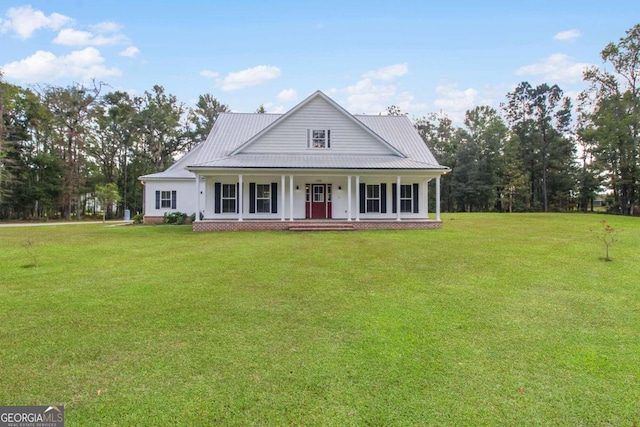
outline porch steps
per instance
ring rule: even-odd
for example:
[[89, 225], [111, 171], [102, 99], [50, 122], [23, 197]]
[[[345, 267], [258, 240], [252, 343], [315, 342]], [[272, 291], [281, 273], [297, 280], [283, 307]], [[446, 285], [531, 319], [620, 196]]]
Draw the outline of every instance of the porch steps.
[[289, 231], [295, 231], [299, 232], [304, 231], [351, 231], [355, 230], [354, 226], [350, 224], [338, 223], [309, 223], [307, 224], [296, 224], [289, 227], [288, 228]]

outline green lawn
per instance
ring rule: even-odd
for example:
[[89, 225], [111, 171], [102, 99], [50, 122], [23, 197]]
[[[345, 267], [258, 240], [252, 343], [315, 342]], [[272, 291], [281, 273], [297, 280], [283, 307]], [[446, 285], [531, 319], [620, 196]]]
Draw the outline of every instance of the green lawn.
[[[439, 426], [632, 426], [640, 424], [640, 219], [584, 214], [448, 214], [442, 230], [297, 233], [283, 232], [192, 233], [189, 226], [109, 227], [94, 225], [18, 228], [0, 228], [0, 405], [64, 404], [67, 426], [251, 425], [380, 426], [434, 425]], [[604, 247], [590, 231], [604, 218], [615, 228], [618, 240], [611, 248], [612, 263], [603, 261]], [[39, 266], [24, 245], [32, 241]]]

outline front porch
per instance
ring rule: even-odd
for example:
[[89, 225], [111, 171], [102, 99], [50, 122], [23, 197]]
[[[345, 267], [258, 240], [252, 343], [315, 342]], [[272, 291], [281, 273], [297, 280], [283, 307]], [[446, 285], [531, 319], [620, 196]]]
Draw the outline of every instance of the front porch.
[[[402, 175], [378, 171], [367, 174], [345, 175], [340, 171], [299, 171], [295, 174], [274, 173], [270, 171], [261, 171], [248, 174], [240, 174], [215, 172], [201, 173], [196, 171], [196, 184], [197, 214], [193, 231], [216, 230], [286, 230], [317, 221], [320, 225], [327, 221], [334, 227], [346, 227], [350, 229], [417, 229], [440, 228], [440, 176], [434, 172], [406, 173]], [[430, 218], [429, 197], [435, 201], [434, 221]], [[435, 181], [433, 193], [428, 190], [430, 181]]]
[[373, 219], [349, 221], [345, 220], [322, 220], [300, 219], [283, 221], [279, 220], [249, 220], [244, 221], [232, 220], [202, 220], [193, 222], [193, 231], [259, 231], [274, 230], [297, 231], [346, 231], [380, 229], [402, 230], [415, 229], [442, 229], [442, 220], [420, 219], [394, 220], [390, 219]]

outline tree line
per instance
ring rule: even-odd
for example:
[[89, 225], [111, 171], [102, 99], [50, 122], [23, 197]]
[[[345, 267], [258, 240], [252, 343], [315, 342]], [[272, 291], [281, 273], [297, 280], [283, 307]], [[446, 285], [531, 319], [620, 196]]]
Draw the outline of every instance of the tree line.
[[96, 189], [108, 184], [117, 185], [120, 202], [115, 212], [107, 205], [107, 216], [122, 216], [125, 209], [135, 212], [142, 212], [142, 185], [136, 180], [139, 176], [164, 170], [172, 164], [175, 158], [206, 138], [218, 114], [230, 109], [210, 94], [201, 95], [195, 108], [187, 108], [158, 84], [141, 96], [132, 96], [123, 91], [104, 92], [105, 84], [95, 82], [90, 86], [75, 84], [65, 87], [38, 85], [31, 88], [25, 88], [3, 82], [0, 74], [0, 111], [2, 118], [0, 125], [0, 218], [41, 218], [48, 217], [77, 218], [94, 213]]
[[[640, 59], [640, 27], [638, 23], [616, 43], [610, 43], [600, 52], [605, 67], [587, 69], [583, 76], [589, 87], [578, 96], [575, 106], [558, 85], [545, 83], [536, 86], [524, 81], [507, 94], [499, 109], [481, 105], [466, 112], [462, 126], [455, 126], [446, 115], [434, 113], [414, 119], [415, 126], [440, 163], [453, 169], [441, 181], [442, 211], [548, 211], [574, 209], [591, 210], [597, 194], [608, 194], [608, 211], [628, 215], [639, 209]], [[66, 87], [39, 85], [26, 88], [4, 82], [0, 72], [0, 219], [59, 217], [70, 219], [94, 213], [96, 190], [109, 184], [117, 188], [119, 202], [114, 212], [107, 205], [107, 216], [122, 216], [124, 210], [142, 212], [142, 187], [136, 177], [165, 170], [182, 154], [206, 138], [219, 113], [229, 111], [229, 107], [210, 94], [200, 95], [195, 108], [188, 108], [158, 84], [139, 97], [120, 91], [105, 92], [106, 84], [93, 81], [91, 85], [73, 84]], [[387, 114], [404, 114], [397, 106], [389, 106]], [[265, 113], [262, 105], [255, 111]]]
[[[608, 212], [626, 215], [640, 214], [639, 194], [640, 162], [638, 149], [640, 132], [640, 23], [632, 28], [616, 43], [610, 43], [600, 52], [604, 67], [588, 67], [583, 77], [589, 87], [577, 96], [576, 106], [558, 85], [544, 83], [534, 86], [527, 82], [520, 83], [506, 97], [499, 110], [486, 106], [479, 106], [466, 112], [462, 126], [457, 128], [445, 114], [431, 114], [415, 120], [416, 127], [440, 163], [453, 169], [441, 179], [441, 202], [443, 211], [532, 211], [593, 210], [594, 200], [604, 195]], [[403, 114], [395, 105], [387, 109], [387, 114]]]

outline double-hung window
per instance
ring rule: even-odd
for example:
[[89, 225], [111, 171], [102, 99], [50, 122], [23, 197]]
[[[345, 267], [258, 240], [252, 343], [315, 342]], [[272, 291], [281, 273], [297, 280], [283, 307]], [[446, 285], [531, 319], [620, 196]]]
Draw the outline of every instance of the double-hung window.
[[163, 208], [171, 208], [172, 206], [172, 198], [171, 191], [161, 191], [160, 198], [160, 207]]
[[400, 185], [400, 212], [405, 213], [409, 213], [413, 212], [413, 185], [409, 184], [410, 185]]
[[308, 147], [316, 149], [323, 149], [330, 148], [330, 130], [326, 129], [310, 129], [308, 132]]
[[222, 213], [237, 213], [237, 208], [236, 204], [237, 202], [237, 188], [236, 184], [222, 184], [222, 194], [221, 198], [222, 202]]
[[175, 190], [168, 191], [156, 190], [155, 193], [155, 209], [176, 209], [177, 203], [177, 191]]
[[256, 212], [261, 213], [271, 213], [271, 184], [256, 184]]
[[381, 195], [380, 190], [380, 184], [367, 184], [366, 187], [366, 212], [380, 212]]

